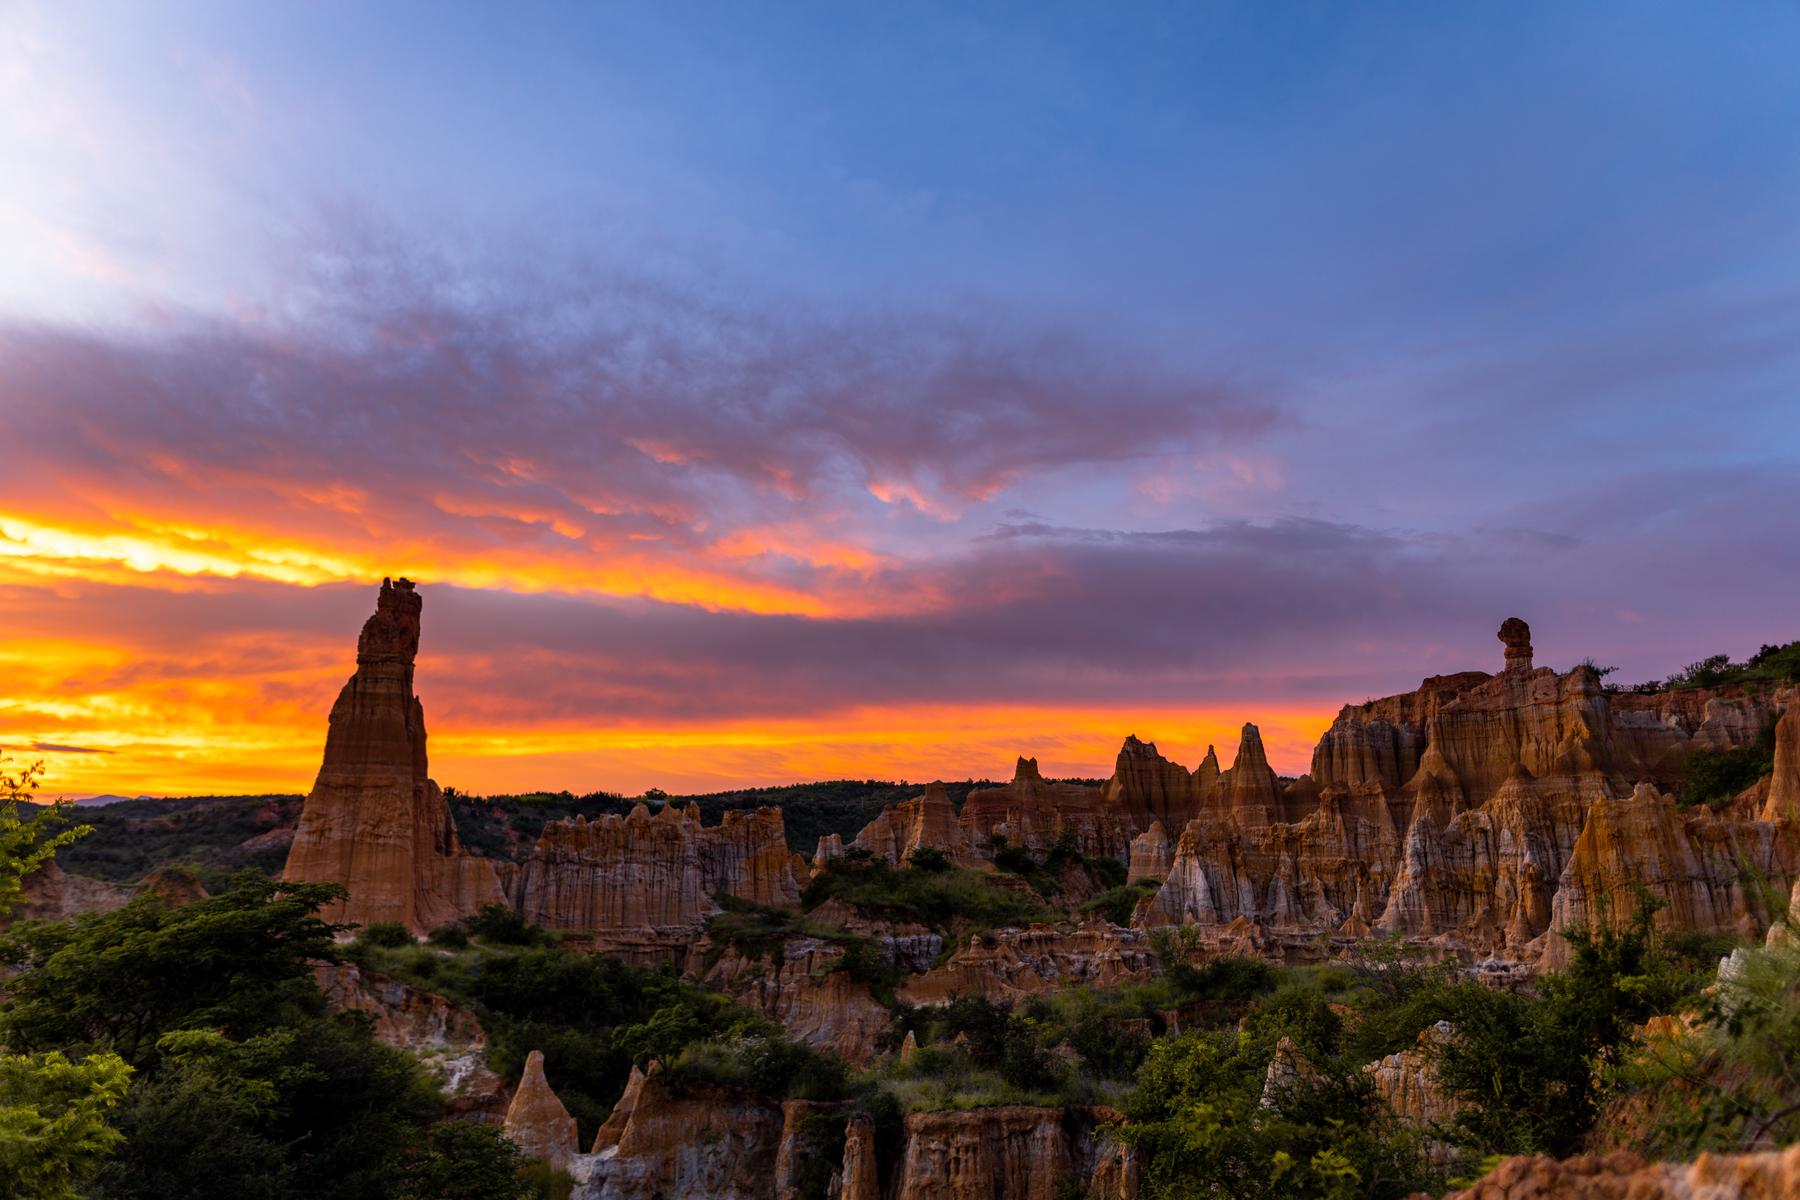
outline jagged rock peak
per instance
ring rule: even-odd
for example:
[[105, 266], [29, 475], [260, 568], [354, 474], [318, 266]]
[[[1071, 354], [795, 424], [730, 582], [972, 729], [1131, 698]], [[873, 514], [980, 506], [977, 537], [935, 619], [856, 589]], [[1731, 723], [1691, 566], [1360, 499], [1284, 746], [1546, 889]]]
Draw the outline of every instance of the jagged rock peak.
[[369, 664], [396, 662], [409, 667], [414, 664], [419, 646], [422, 599], [417, 593], [413, 582], [404, 578], [396, 580], [384, 578], [378, 599], [377, 611], [363, 624], [358, 643], [358, 664]]
[[[1268, 767], [1266, 755], [1258, 727], [1252, 723], [1246, 723], [1241, 732], [1241, 738], [1233, 766], [1234, 771], [1247, 766], [1260, 769]], [[1213, 749], [1209, 746], [1209, 758], [1214, 757]]]
[[1017, 759], [1014, 781], [1042, 780], [1036, 757], [1027, 758], [1022, 756]]
[[1502, 624], [1496, 636], [1505, 646], [1504, 658], [1506, 671], [1522, 671], [1529, 672], [1532, 668], [1533, 651], [1530, 639], [1530, 627], [1523, 619], [1509, 616]]

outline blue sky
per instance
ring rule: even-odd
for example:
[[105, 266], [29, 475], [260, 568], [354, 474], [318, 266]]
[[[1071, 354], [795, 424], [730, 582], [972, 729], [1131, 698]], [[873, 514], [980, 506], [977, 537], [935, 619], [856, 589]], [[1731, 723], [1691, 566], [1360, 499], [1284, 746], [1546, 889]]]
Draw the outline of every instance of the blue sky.
[[[1486, 663], [1492, 626], [1517, 607], [1561, 663], [1592, 652], [1636, 675], [1789, 636], [1800, 569], [1800, 9], [1778, 4], [592, 5], [10, 3], [0, 4], [0, 368], [0, 420], [42, 452], [0, 487], [21, 614], [77, 611], [36, 587], [158, 586], [211, 597], [248, 584], [351, 585], [385, 561], [501, 601], [665, 604], [716, 640], [805, 647], [743, 629], [744, 616], [861, 622], [830, 654], [864, 653], [893, 690], [853, 698], [897, 711], [938, 689], [955, 704], [1002, 709], [1065, 689], [1068, 704], [1331, 704], [1407, 683], [1428, 667]], [[790, 681], [822, 727], [846, 720], [847, 689], [825, 677]], [[616, 701], [575, 689], [562, 716], [607, 722]], [[977, 648], [920, 676], [924, 636]], [[84, 733], [31, 717], [17, 736], [63, 745]], [[612, 648], [600, 673], [661, 670]], [[1008, 664], [986, 661], [997, 610]], [[751, 715], [753, 682], [724, 689]], [[700, 717], [670, 699], [668, 729]]]

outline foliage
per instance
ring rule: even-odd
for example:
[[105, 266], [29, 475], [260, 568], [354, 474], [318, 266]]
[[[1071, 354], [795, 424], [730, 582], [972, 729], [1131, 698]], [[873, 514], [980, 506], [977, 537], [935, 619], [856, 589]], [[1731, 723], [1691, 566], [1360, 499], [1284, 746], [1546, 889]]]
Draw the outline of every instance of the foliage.
[[364, 965], [448, 996], [471, 1008], [489, 1034], [488, 1064], [503, 1077], [516, 1077], [531, 1049], [544, 1051], [547, 1078], [589, 1139], [616, 1102], [632, 1066], [655, 1058], [671, 1064], [702, 1043], [713, 1047], [688, 1058], [687, 1081], [729, 1080], [772, 1089], [776, 1097], [821, 1089], [819, 1082], [835, 1069], [830, 1063], [801, 1062], [822, 1057], [786, 1041], [777, 1028], [725, 996], [663, 971], [576, 952], [554, 944], [520, 946], [504, 925], [496, 942], [480, 933], [486, 922], [469, 922], [470, 944], [457, 950], [421, 946], [393, 949], [358, 944], [351, 952]]
[[1265, 1086], [1276, 1044], [1268, 1031], [1225, 1030], [1187, 1034], [1157, 1042], [1144, 1065], [1128, 1108], [1132, 1121], [1120, 1134], [1144, 1152], [1146, 1196], [1228, 1195], [1245, 1198], [1395, 1198], [1440, 1184], [1420, 1153], [1416, 1137], [1384, 1114], [1361, 1071], [1336, 1072], [1319, 1068], [1298, 1072], [1264, 1104]]
[[342, 1016], [301, 1018], [241, 1040], [210, 1029], [178, 1029], [159, 1039], [157, 1066], [146, 1074], [125, 1108], [121, 1124], [126, 1137], [122, 1153], [101, 1173], [99, 1191], [108, 1197], [157, 1198], [177, 1195], [202, 1200], [244, 1197], [346, 1199], [387, 1193], [441, 1107], [434, 1090], [409, 1056], [374, 1039], [365, 1020]]
[[405, 1161], [396, 1200], [530, 1200], [540, 1194], [540, 1185], [525, 1175], [529, 1161], [495, 1126], [450, 1119], [430, 1126], [423, 1141]]
[[123, 1137], [108, 1121], [127, 1093], [132, 1069], [114, 1053], [99, 1053], [77, 1063], [54, 1051], [36, 1056], [0, 1054], [0, 1195], [37, 1197], [43, 1200], [73, 1200], [82, 1184], [98, 1170]]
[[1666, 679], [1662, 686], [1669, 689], [1721, 686], [1725, 684], [1759, 682], [1800, 682], [1800, 640], [1782, 644], [1766, 644], [1744, 662], [1735, 662], [1726, 654], [1714, 655], [1690, 664]]
[[1115, 925], [1127, 925], [1138, 903], [1146, 896], [1154, 895], [1161, 885], [1157, 880], [1140, 879], [1129, 884], [1111, 887], [1083, 904], [1082, 911], [1098, 914]]
[[1696, 1026], [1675, 1036], [1652, 1040], [1621, 1066], [1619, 1077], [1629, 1096], [1642, 1105], [1648, 1145], [1658, 1153], [1684, 1159], [1702, 1151], [1725, 1152], [1783, 1147], [1800, 1139], [1800, 945], [1788, 927], [1767, 946], [1739, 950], [1720, 974], [1719, 986], [1698, 1008]]
[[262, 1033], [292, 1016], [317, 1014], [323, 1002], [310, 976], [311, 963], [336, 958], [332, 927], [316, 917], [317, 909], [345, 895], [341, 886], [321, 884], [279, 884], [246, 871], [225, 894], [172, 909], [154, 895], [142, 895], [117, 911], [86, 914], [66, 923], [26, 923], [0, 942], [0, 957], [23, 968], [0, 1015], [0, 1032], [14, 1048], [39, 1049], [98, 1046], [114, 1049], [137, 1067], [156, 1061], [161, 1035], [173, 1029], [210, 1027], [239, 1038]]
[[829, 861], [807, 886], [801, 903], [808, 912], [835, 897], [865, 915], [900, 922], [914, 922], [942, 932], [958, 929], [983, 929], [1055, 920], [1057, 915], [992, 875], [966, 869], [924, 870], [911, 866], [896, 869], [865, 854], [852, 853]]
[[33, 763], [13, 773], [5, 769], [6, 758], [0, 755], [0, 918], [6, 917], [20, 898], [23, 878], [44, 865], [57, 851], [92, 831], [89, 826], [80, 826], [56, 832], [54, 828], [66, 819], [69, 806], [60, 804], [48, 807], [27, 806], [22, 803], [39, 785], [43, 768], [42, 763]]
[[416, 940], [408, 927], [398, 922], [377, 922], [360, 928], [356, 940], [367, 944], [392, 948], [414, 944]]
[[1703, 805], [1716, 806], [1728, 803], [1744, 790], [1774, 770], [1775, 727], [1772, 722], [1762, 730], [1756, 743], [1750, 746], [1724, 750], [1698, 749], [1690, 753], [1684, 765], [1680, 800], [1683, 805]]

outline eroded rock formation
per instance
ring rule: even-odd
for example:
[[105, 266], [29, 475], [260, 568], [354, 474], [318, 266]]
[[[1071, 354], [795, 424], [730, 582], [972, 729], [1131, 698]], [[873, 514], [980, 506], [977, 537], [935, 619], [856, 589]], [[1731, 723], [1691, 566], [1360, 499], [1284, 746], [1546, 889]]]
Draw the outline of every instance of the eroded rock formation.
[[756, 904], [795, 907], [799, 890], [779, 808], [726, 812], [719, 826], [703, 826], [698, 806], [667, 806], [654, 813], [642, 803], [625, 816], [608, 814], [591, 821], [578, 817], [548, 824], [516, 878], [511, 901], [524, 917], [547, 928], [583, 932], [593, 947], [643, 962], [681, 955], [697, 935], [708, 916], [720, 910], [713, 897], [723, 894]]
[[569, 1113], [548, 1083], [544, 1073], [544, 1057], [541, 1051], [533, 1050], [528, 1055], [520, 1083], [505, 1114], [503, 1128], [506, 1135], [527, 1154], [557, 1167], [567, 1166], [578, 1152], [577, 1120]]
[[1596, 921], [1627, 922], [1635, 915], [1639, 887], [1666, 901], [1656, 919], [1667, 928], [1758, 933], [1767, 923], [1744, 869], [1786, 885], [1800, 866], [1800, 844], [1791, 821], [1775, 820], [1787, 795], [1778, 770], [1759, 822], [1735, 813], [1679, 809], [1654, 783], [1674, 781], [1692, 749], [1748, 746], [1774, 712], [1794, 706], [1764, 689], [1729, 688], [1614, 696], [1585, 667], [1563, 674], [1531, 666], [1529, 629], [1514, 618], [1501, 629], [1506, 668], [1497, 676], [1474, 672], [1428, 678], [1416, 691], [1344, 708], [1315, 751], [1312, 778], [1288, 787], [1270, 807], [1281, 819], [1261, 821], [1269, 792], [1256, 751], [1240, 749], [1240, 766], [1225, 775], [1219, 805], [1180, 832], [1162, 891], [1139, 906], [1133, 923], [1232, 928], [1253, 942], [1278, 941], [1299, 930], [1360, 939], [1371, 931], [1396, 934], [1466, 956], [1494, 955], [1555, 965], [1568, 945], [1554, 931]]
[[967, 794], [960, 819], [973, 844], [980, 847], [995, 837], [1040, 853], [1048, 851], [1066, 831], [1083, 853], [1125, 859], [1135, 829], [1124, 813], [1107, 802], [1103, 789], [1043, 780], [1036, 759], [1022, 757], [1017, 760], [1014, 779], [1004, 787], [977, 789]]
[[462, 853], [443, 794], [429, 777], [423, 706], [413, 692], [414, 661], [418, 650], [422, 602], [409, 580], [383, 581], [376, 611], [363, 626], [358, 644], [357, 667], [332, 708], [322, 768], [304, 805], [283, 876], [289, 880], [342, 883], [351, 895], [320, 914], [327, 920], [357, 923], [396, 922], [422, 933], [504, 898], [492, 863]]
[[1789, 1200], [1800, 1195], [1800, 1145], [1783, 1150], [1736, 1155], [1701, 1154], [1693, 1163], [1647, 1162], [1638, 1154], [1624, 1150], [1601, 1156], [1584, 1156], [1561, 1161], [1543, 1157], [1508, 1158], [1469, 1189], [1449, 1193], [1443, 1200], [1708, 1200]]
[[446, 998], [351, 963], [325, 963], [315, 967], [315, 977], [331, 1010], [338, 1012], [356, 1011], [370, 1016], [373, 1033], [386, 1043], [411, 1051], [434, 1077], [452, 1112], [500, 1121], [508, 1106], [505, 1085], [486, 1065], [487, 1035], [474, 1014]]

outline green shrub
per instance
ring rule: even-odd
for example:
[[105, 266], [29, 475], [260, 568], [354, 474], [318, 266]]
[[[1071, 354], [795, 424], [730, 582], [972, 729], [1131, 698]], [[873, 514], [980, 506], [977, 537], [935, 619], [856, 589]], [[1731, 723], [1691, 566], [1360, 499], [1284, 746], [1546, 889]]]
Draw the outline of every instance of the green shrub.
[[1691, 752], [1684, 765], [1680, 798], [1682, 805], [1726, 805], [1745, 789], [1773, 771], [1774, 745], [1774, 724], [1770, 723], [1762, 732], [1754, 745], [1726, 750], [1699, 749]]
[[408, 927], [396, 922], [376, 922], [361, 928], [357, 936], [357, 941], [371, 945], [391, 948], [414, 945], [416, 940]]

